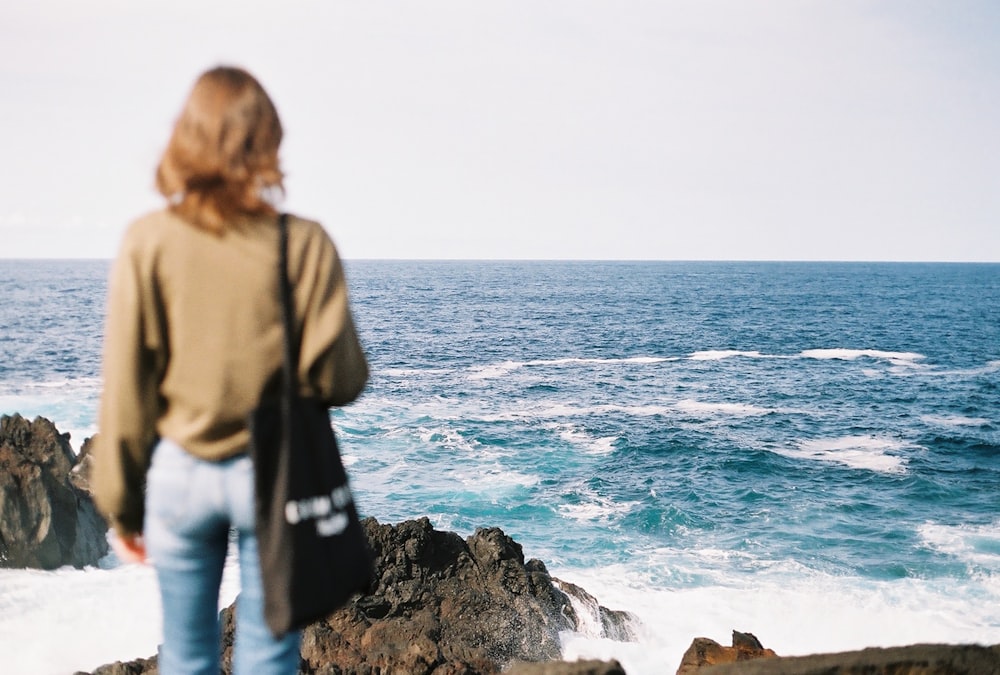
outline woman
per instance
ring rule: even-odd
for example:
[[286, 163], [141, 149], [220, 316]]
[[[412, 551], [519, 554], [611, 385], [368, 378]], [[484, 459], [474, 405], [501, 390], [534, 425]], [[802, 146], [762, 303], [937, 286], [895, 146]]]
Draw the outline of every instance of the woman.
[[[138, 219], [127, 230], [110, 278], [104, 350], [104, 382], [93, 476], [96, 502], [114, 529], [121, 558], [142, 561], [148, 553], [157, 574], [162, 600], [164, 638], [159, 655], [160, 673], [219, 673], [218, 596], [230, 529], [238, 534], [241, 591], [238, 599], [234, 670], [238, 673], [296, 673], [299, 661], [299, 634], [274, 637], [264, 623], [261, 579], [254, 530], [253, 467], [248, 455], [247, 416], [280, 378], [283, 332], [279, 302], [277, 213], [270, 200], [283, 191], [278, 159], [282, 130], [275, 108], [260, 84], [241, 68], [218, 67], [199, 77], [178, 119], [156, 174], [156, 185], [167, 201], [166, 208]], [[343, 405], [357, 398], [367, 381], [367, 364], [352, 321], [343, 269], [334, 245], [319, 224], [289, 216], [288, 262], [300, 345], [300, 386], [330, 405]]]

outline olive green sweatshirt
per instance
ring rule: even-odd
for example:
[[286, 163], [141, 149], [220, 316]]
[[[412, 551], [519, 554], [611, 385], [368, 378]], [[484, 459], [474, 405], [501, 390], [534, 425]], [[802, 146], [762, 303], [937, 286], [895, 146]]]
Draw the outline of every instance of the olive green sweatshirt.
[[[103, 383], [92, 480], [97, 507], [119, 531], [135, 534], [142, 531], [145, 475], [156, 439], [169, 438], [197, 457], [217, 461], [246, 451], [249, 439], [246, 421], [267, 387], [269, 392], [280, 378], [283, 332], [279, 294], [279, 232], [275, 218], [242, 219], [220, 235], [193, 226], [166, 209], [140, 218], [129, 227], [110, 275], [103, 359]], [[331, 406], [347, 404], [361, 394], [369, 371], [351, 316], [343, 267], [333, 242], [318, 223], [289, 216], [289, 276], [294, 289], [295, 327], [300, 349], [299, 378], [302, 394], [316, 396]]]

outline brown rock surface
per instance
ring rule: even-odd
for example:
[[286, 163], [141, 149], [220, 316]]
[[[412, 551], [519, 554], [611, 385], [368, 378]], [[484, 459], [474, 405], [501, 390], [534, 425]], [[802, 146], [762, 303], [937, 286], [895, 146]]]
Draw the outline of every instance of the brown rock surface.
[[736, 644], [738, 635], [734, 630], [734, 648], [725, 648], [706, 638], [696, 638], [682, 659], [677, 675], [1000, 675], [1000, 646], [925, 644], [888, 648], [871, 648], [857, 651], [796, 657], [776, 657], [771, 650], [762, 650], [770, 653], [768, 658], [752, 656], [756, 648], [748, 643], [749, 650], [741, 657], [727, 651], [740, 649]]
[[699, 675], [1000, 675], [1000, 645], [985, 647], [974, 645], [940, 645], [924, 644], [890, 648], [871, 648], [858, 651], [797, 657], [786, 657], [754, 662], [750, 661], [711, 667], [698, 671]]
[[88, 493], [73, 484], [70, 474], [77, 460], [69, 444], [69, 434], [61, 434], [49, 420], [39, 417], [31, 422], [17, 414], [0, 416], [0, 567], [53, 569], [66, 565], [81, 567], [94, 564], [109, 551], [106, 537], [107, 525], [98, 513]]
[[724, 647], [712, 639], [701, 637], [695, 638], [691, 645], [682, 657], [681, 663], [676, 675], [691, 675], [704, 672], [702, 667], [718, 664], [725, 664], [762, 658], [769, 658], [777, 656], [774, 651], [764, 648], [758, 639], [752, 633], [743, 633], [733, 630], [732, 635], [732, 647]]
[[[577, 629], [579, 618], [568, 595], [560, 590], [540, 560], [525, 561], [521, 546], [497, 528], [484, 528], [464, 540], [455, 533], [435, 530], [426, 518], [385, 526], [370, 518], [363, 524], [375, 557], [375, 577], [369, 590], [326, 619], [309, 626], [303, 633], [300, 673], [330, 675], [491, 675], [517, 661], [523, 675], [611, 675], [622, 672], [620, 665], [595, 662], [561, 665], [559, 631]], [[581, 606], [591, 613], [587, 624], [605, 626], [604, 638], [630, 637], [638, 622], [630, 614], [606, 609], [582, 588], [566, 585]], [[99, 668], [100, 675], [137, 675], [156, 672], [154, 659]], [[223, 610], [223, 672], [231, 672], [233, 608]], [[548, 670], [523, 670], [532, 662], [544, 662]]]
[[[326, 620], [306, 629], [303, 639], [303, 671], [309, 673], [372, 672], [404, 672], [413, 675], [455, 673], [495, 673], [514, 661], [554, 661], [560, 657], [559, 631], [576, 630], [578, 618], [566, 594], [557, 588], [541, 560], [525, 561], [521, 546], [497, 528], [480, 529], [465, 541], [455, 533], [436, 531], [426, 518], [385, 526], [369, 518], [364, 525], [376, 559], [376, 578], [370, 591]], [[607, 625], [622, 626], [620, 616], [609, 616]]]
[[158, 671], [155, 657], [148, 659], [139, 659], [129, 662], [117, 662], [101, 666], [91, 674], [79, 672], [74, 675], [156, 675]]

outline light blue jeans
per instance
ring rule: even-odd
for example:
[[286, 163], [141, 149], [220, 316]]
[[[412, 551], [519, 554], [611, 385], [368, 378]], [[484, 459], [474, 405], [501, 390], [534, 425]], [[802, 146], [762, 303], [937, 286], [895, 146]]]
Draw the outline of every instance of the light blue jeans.
[[232, 671], [238, 675], [292, 675], [299, 670], [299, 633], [292, 633], [276, 640], [263, 619], [263, 594], [254, 524], [253, 464], [247, 454], [218, 462], [200, 460], [166, 438], [157, 445], [147, 477], [146, 511], [144, 533], [147, 552], [157, 573], [163, 609], [163, 642], [159, 651], [158, 668], [162, 675], [217, 675], [220, 671], [220, 630], [218, 616], [219, 590], [227, 551], [230, 527], [238, 533], [241, 590], [236, 603], [236, 635]]

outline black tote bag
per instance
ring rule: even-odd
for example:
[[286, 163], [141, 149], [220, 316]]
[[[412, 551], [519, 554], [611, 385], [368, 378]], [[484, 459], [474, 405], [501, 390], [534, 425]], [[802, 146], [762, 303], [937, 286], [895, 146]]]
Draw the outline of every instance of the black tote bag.
[[288, 235], [286, 214], [280, 214], [280, 280], [284, 335], [284, 353], [281, 402], [259, 406], [250, 417], [251, 453], [255, 470], [256, 528], [264, 590], [264, 615], [270, 629], [277, 637], [322, 618], [344, 605], [353, 594], [366, 588], [372, 576], [372, 557], [360, 524], [327, 409], [320, 401], [298, 395], [298, 358], [291, 285], [288, 274]]

